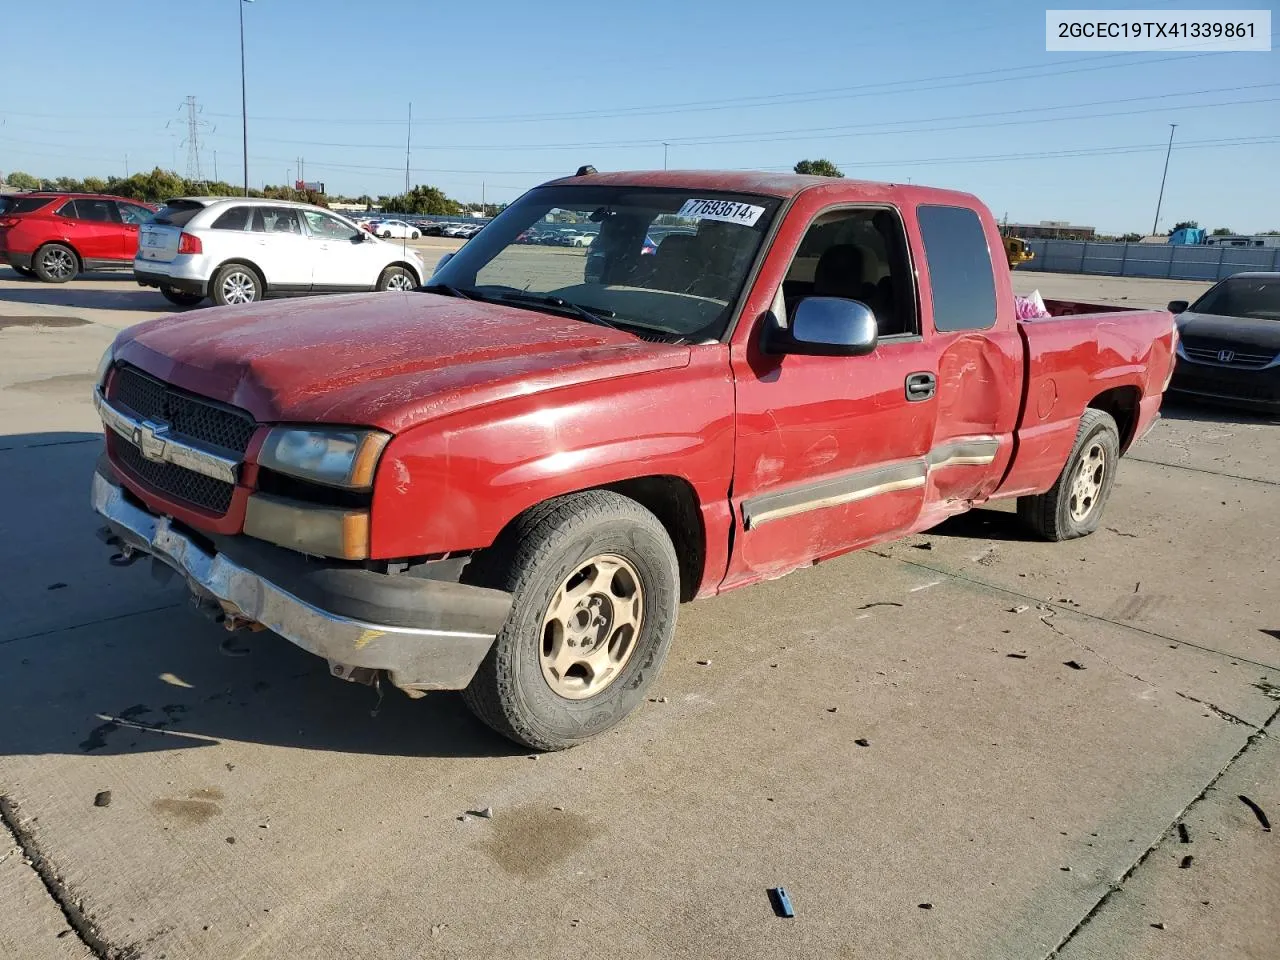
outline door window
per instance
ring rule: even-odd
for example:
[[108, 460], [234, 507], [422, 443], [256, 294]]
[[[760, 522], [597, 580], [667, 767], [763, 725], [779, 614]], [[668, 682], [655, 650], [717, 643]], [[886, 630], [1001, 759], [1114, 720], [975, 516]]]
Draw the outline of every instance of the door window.
[[290, 208], [283, 208], [261, 207], [254, 210], [253, 228], [254, 232], [263, 232], [271, 234], [282, 234], [301, 235], [301, 227], [295, 210]]
[[876, 318], [880, 339], [919, 334], [918, 312], [905, 232], [899, 214], [889, 208], [842, 208], [822, 213], [809, 227], [788, 270], [782, 289], [789, 317], [802, 299], [810, 296], [833, 297], [859, 301], [871, 309]]
[[61, 216], [83, 221], [106, 223], [120, 223], [120, 215], [113, 201], [100, 199], [78, 198], [67, 201], [57, 213]]
[[991, 256], [980, 219], [974, 210], [965, 207], [922, 205], [917, 210], [926, 255], [933, 298], [934, 326], [940, 332], [988, 329], [996, 323], [996, 303]]
[[319, 239], [352, 241], [358, 238], [360, 231], [353, 227], [332, 216], [317, 211], [306, 210], [301, 211], [312, 236]]

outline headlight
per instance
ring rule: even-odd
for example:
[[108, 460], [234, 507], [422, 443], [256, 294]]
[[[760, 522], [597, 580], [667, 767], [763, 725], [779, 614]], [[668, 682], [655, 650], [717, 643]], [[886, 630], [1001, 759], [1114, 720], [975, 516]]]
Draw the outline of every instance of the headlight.
[[105, 380], [114, 360], [114, 342], [106, 350], [103, 354], [98, 364], [95, 379], [95, 384], [97, 388], [102, 389], [105, 387]]
[[281, 427], [270, 430], [258, 459], [259, 465], [294, 477], [331, 486], [364, 491], [372, 489], [374, 473], [379, 457], [391, 436], [380, 431], [349, 428], [325, 428], [303, 429]]

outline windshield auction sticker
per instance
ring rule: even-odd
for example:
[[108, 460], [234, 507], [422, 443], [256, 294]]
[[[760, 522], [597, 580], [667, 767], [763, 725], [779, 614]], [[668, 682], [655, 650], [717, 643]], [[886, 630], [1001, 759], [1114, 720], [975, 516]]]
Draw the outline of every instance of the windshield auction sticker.
[[688, 199], [676, 215], [682, 217], [728, 222], [753, 227], [764, 211], [763, 207], [732, 201], [696, 199]]
[[1158, 51], [1214, 52], [1219, 51], [1271, 51], [1271, 10], [1046, 10], [1046, 51], [1098, 50], [1143, 52]]

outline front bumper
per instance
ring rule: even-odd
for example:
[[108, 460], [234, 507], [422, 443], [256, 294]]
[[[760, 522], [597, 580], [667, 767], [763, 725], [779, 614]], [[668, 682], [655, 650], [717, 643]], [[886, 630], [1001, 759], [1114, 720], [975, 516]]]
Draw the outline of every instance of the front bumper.
[[1169, 389], [1170, 393], [1238, 407], [1271, 412], [1280, 411], [1280, 366], [1271, 366], [1258, 369], [1245, 369], [1194, 363], [1179, 358]]
[[505, 592], [446, 581], [384, 574], [347, 564], [312, 561], [300, 554], [241, 536], [207, 539], [182, 532], [167, 517], [157, 516], [132, 501], [114, 478], [109, 466], [100, 465], [92, 480], [92, 508], [106, 520], [108, 531], [129, 552], [146, 553], [183, 576], [196, 599], [217, 604], [226, 615], [265, 626], [303, 649], [328, 660], [333, 674], [350, 678], [354, 669], [386, 672], [391, 683], [412, 695], [430, 690], [466, 688], [508, 616], [512, 598]]

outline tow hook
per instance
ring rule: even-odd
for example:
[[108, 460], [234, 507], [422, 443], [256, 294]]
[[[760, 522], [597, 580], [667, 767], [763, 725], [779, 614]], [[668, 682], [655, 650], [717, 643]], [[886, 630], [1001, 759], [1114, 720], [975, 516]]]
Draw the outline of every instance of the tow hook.
[[122, 544], [120, 552], [110, 556], [108, 562], [112, 565], [118, 567], [126, 567], [131, 565], [138, 559], [139, 555], [130, 545]]

